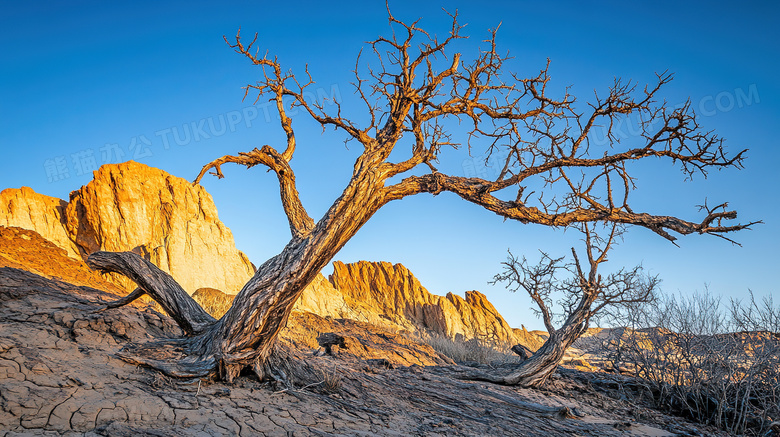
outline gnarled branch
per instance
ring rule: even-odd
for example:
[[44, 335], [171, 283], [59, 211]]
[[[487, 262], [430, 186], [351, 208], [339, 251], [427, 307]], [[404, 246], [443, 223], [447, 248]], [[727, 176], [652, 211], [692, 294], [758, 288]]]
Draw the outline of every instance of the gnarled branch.
[[209, 170], [214, 169], [213, 174], [220, 178], [225, 177], [221, 170], [221, 165], [227, 163], [236, 163], [250, 168], [259, 164], [263, 164], [275, 172], [279, 181], [282, 204], [288, 220], [293, 237], [298, 238], [305, 238], [310, 232], [314, 225], [314, 221], [308, 214], [302, 204], [296, 186], [294, 173], [287, 160], [273, 148], [267, 145], [260, 149], [256, 148], [249, 152], [240, 152], [237, 156], [227, 155], [206, 164], [201, 170], [194, 182], [196, 185]]
[[[215, 319], [210, 315], [168, 274], [137, 254], [130, 252], [106, 252], [100, 251], [91, 254], [87, 259], [87, 265], [102, 272], [120, 273], [134, 281], [143, 291], [151, 296], [171, 316], [187, 335], [194, 335], [205, 330], [216, 323]], [[135, 298], [140, 297], [141, 292], [136, 290], [127, 297], [108, 305], [114, 307], [131, 302]]]
[[695, 233], [717, 235], [747, 229], [760, 222], [753, 222], [728, 226], [719, 225], [721, 220], [731, 220], [737, 217], [736, 211], [725, 211], [725, 203], [721, 211], [712, 212], [700, 223], [691, 222], [671, 216], [652, 215], [647, 213], [636, 213], [629, 210], [605, 206], [595, 201], [591, 201], [589, 207], [576, 207], [560, 212], [549, 213], [532, 206], [527, 206], [522, 202], [501, 200], [490, 193], [490, 183], [481, 179], [450, 176], [439, 173], [433, 173], [421, 176], [411, 176], [396, 184], [386, 188], [386, 202], [421, 193], [438, 194], [443, 191], [453, 192], [465, 200], [479, 205], [503, 217], [517, 220], [523, 223], [535, 223], [550, 226], [566, 226], [577, 223], [594, 222], [610, 222], [634, 225], [644, 227], [673, 242], [677, 239], [667, 231], [671, 231], [684, 235]]

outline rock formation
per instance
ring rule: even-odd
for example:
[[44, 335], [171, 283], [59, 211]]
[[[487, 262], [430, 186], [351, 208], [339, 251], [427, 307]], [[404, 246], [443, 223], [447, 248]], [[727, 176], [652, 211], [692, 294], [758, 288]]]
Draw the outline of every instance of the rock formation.
[[69, 256], [79, 259], [79, 252], [77, 246], [71, 241], [65, 228], [65, 209], [68, 203], [63, 200], [37, 193], [27, 186], [17, 189], [9, 188], [0, 192], [0, 226], [17, 227], [35, 231], [43, 237], [66, 251]]
[[322, 317], [345, 318], [355, 320], [365, 321], [351, 311], [350, 307], [346, 302], [344, 296], [340, 291], [335, 289], [330, 281], [321, 274], [318, 274], [314, 281], [305, 289], [296, 304], [295, 309], [299, 311], [304, 311], [316, 314]]
[[[200, 186], [194, 186], [184, 179], [172, 176], [161, 170], [131, 161], [126, 163], [105, 165], [95, 172], [93, 181], [71, 194], [69, 202], [38, 194], [27, 188], [3, 191], [0, 195], [0, 224], [15, 226], [36, 231], [75, 257], [84, 257], [97, 250], [137, 252], [171, 274], [190, 294], [200, 287], [212, 287], [232, 294], [237, 293], [254, 272], [254, 268], [245, 255], [236, 249], [232, 233], [219, 219], [211, 196]], [[133, 287], [128, 279], [112, 276], [114, 282], [128, 288]]]
[[10, 227], [0, 226], [0, 267], [8, 267], [26, 270], [42, 277], [56, 280], [79, 286], [86, 286], [116, 293], [124, 293], [117, 286], [107, 281], [98, 273], [90, 269], [82, 260], [68, 256], [67, 252], [35, 232], [18, 227]]
[[211, 197], [201, 185], [194, 186], [184, 179], [172, 176], [161, 170], [131, 161], [123, 164], [105, 165], [95, 172], [94, 180], [71, 195], [66, 210], [67, 229], [71, 239], [87, 254], [98, 250], [115, 251], [135, 251], [169, 273], [190, 293], [201, 287], [215, 288], [230, 294], [236, 294], [255, 271], [245, 254], [237, 250], [230, 230], [218, 219], [216, 208]]
[[[245, 255], [236, 249], [231, 232], [219, 219], [211, 196], [201, 187], [157, 169], [131, 161], [126, 163], [105, 165], [95, 172], [93, 181], [70, 194], [69, 202], [35, 193], [29, 188], [11, 189], [0, 192], [0, 225], [16, 226], [37, 232], [78, 260], [97, 250], [118, 251], [135, 251], [168, 272], [190, 293], [206, 288], [219, 290], [229, 296], [199, 296], [200, 301], [219, 314], [228, 308], [231, 300], [253, 273], [254, 268]], [[476, 338], [497, 344], [522, 343], [533, 349], [537, 347], [529, 333], [512, 329], [484, 295], [476, 291], [467, 291], [464, 298], [451, 293], [441, 296], [430, 294], [405, 266], [383, 262], [362, 262], [347, 264], [336, 261], [330, 281], [320, 274], [303, 293], [295, 308], [325, 317], [350, 319], [400, 331], [418, 332], [467, 339]], [[127, 289], [135, 288], [128, 278], [110, 275], [109, 280]]]
[[522, 332], [513, 330], [483, 294], [476, 291], [467, 291], [465, 299], [450, 292], [445, 297], [431, 294], [404, 265], [385, 262], [361, 262], [349, 264], [336, 261], [329, 282], [319, 278], [304, 293], [295, 308], [324, 316], [352, 319], [394, 329], [438, 335], [454, 338], [461, 336], [465, 339], [475, 338], [496, 344], [513, 344], [521, 340], [528, 345], [528, 339], [519, 337]]

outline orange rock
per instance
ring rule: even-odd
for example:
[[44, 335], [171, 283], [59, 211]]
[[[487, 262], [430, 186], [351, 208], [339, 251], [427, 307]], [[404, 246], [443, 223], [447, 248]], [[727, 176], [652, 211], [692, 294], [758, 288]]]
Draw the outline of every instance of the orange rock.
[[8, 188], [0, 192], [0, 226], [17, 227], [34, 231], [66, 251], [68, 255], [74, 258], [80, 258], [78, 248], [70, 239], [64, 225], [64, 213], [67, 203], [63, 200], [37, 193], [27, 186], [17, 189]]
[[95, 172], [93, 181], [71, 194], [66, 210], [66, 226], [70, 237], [86, 254], [100, 250], [113, 251], [135, 251], [169, 273], [190, 293], [202, 287], [216, 288], [228, 294], [236, 294], [254, 273], [253, 267], [246, 256], [236, 249], [232, 233], [219, 219], [212, 198], [202, 186], [192, 184], [184, 179], [172, 176], [161, 170], [131, 161], [126, 163], [105, 165]]
[[[186, 180], [136, 162], [105, 165], [95, 172], [93, 181], [71, 194], [69, 202], [36, 193], [28, 188], [4, 190], [0, 195], [0, 225], [15, 226], [35, 231], [65, 250], [74, 258], [85, 257], [96, 250], [117, 251], [133, 251], [142, 255], [173, 276], [190, 293], [201, 287], [215, 288], [230, 294], [236, 294], [254, 273], [254, 268], [246, 256], [235, 248], [232, 232], [218, 219], [216, 208], [210, 195], [200, 186], [194, 186]], [[110, 280], [126, 288], [134, 288], [129, 279], [113, 275]]]
[[[476, 338], [496, 344], [512, 345], [521, 342], [526, 345], [526, 338], [520, 338], [482, 293], [475, 291], [466, 292], [466, 299], [449, 292], [445, 297], [431, 294], [404, 265], [385, 262], [360, 262], [348, 264], [337, 261], [333, 263], [334, 271], [330, 278], [333, 288], [326, 290], [332, 302], [339, 302], [340, 309], [329, 308], [327, 315], [352, 319], [398, 330], [437, 334], [452, 338], [460, 336], [465, 339]], [[310, 311], [322, 315], [322, 305], [300, 305], [299, 309]]]

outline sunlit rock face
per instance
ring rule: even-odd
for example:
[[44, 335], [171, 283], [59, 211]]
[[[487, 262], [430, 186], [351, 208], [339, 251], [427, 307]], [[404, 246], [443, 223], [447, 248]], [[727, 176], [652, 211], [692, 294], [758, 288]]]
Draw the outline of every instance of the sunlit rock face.
[[[6, 190], [2, 193], [4, 209], [0, 209], [0, 223], [34, 230], [64, 249], [73, 257], [85, 257], [95, 251], [133, 251], [143, 256], [170, 274], [190, 293], [201, 287], [215, 288], [231, 294], [237, 293], [255, 271], [245, 255], [236, 249], [232, 233], [218, 218], [216, 208], [210, 195], [200, 186], [194, 186], [184, 179], [172, 176], [161, 170], [131, 161], [126, 163], [105, 165], [95, 172], [93, 181], [71, 193], [69, 202], [40, 195], [29, 189]], [[131, 281], [117, 275], [111, 277], [112, 281], [126, 288], [133, 288]]]
[[352, 314], [349, 306], [346, 302], [343, 294], [334, 288], [331, 282], [321, 274], [318, 274], [313, 281], [303, 292], [296, 303], [295, 310], [313, 313], [323, 317], [342, 318], [346, 318], [356, 320], [362, 320], [356, 314]]
[[[190, 293], [203, 288], [212, 288], [234, 296], [253, 274], [254, 268], [245, 255], [236, 249], [232, 233], [219, 219], [213, 200], [204, 188], [154, 168], [131, 161], [126, 163], [105, 165], [95, 172], [93, 181], [70, 194], [69, 202], [36, 193], [31, 188], [9, 189], [0, 192], [0, 225], [15, 226], [35, 231], [64, 250], [72, 258], [81, 259], [98, 250], [136, 252], [169, 273]], [[465, 292], [465, 298], [452, 293], [442, 296], [432, 295], [404, 265], [385, 262], [362, 262], [347, 264], [336, 261], [330, 279], [320, 274], [304, 291], [294, 308], [327, 317], [351, 319], [397, 330], [467, 339], [476, 338], [498, 344], [522, 342], [530, 346], [527, 332], [512, 329], [484, 295], [476, 291]], [[136, 286], [122, 275], [109, 275], [107, 279], [128, 290]]]
[[35, 231], [42, 236], [67, 252], [68, 256], [79, 258], [79, 252], [77, 246], [71, 241], [65, 228], [65, 209], [68, 203], [63, 200], [37, 193], [27, 186], [18, 189], [12, 188], [6, 189], [0, 192], [0, 226], [17, 227]]
[[319, 279], [304, 292], [296, 308], [326, 316], [348, 318], [400, 330], [441, 335], [453, 338], [461, 336], [465, 339], [476, 338], [494, 343], [514, 343], [518, 340], [514, 331], [482, 293], [475, 291], [466, 292], [466, 299], [449, 292], [446, 297], [431, 294], [404, 265], [385, 262], [360, 262], [348, 264], [336, 261], [329, 282]]

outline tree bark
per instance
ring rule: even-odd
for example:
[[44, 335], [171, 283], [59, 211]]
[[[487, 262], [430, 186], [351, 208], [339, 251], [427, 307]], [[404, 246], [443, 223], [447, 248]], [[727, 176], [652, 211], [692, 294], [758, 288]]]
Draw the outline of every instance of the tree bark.
[[[380, 192], [384, 182], [375, 172], [359, 165], [361, 158], [356, 166], [358, 172], [342, 195], [305, 238], [293, 237], [281, 253], [262, 264], [236, 297], [232, 306], [220, 320], [213, 320], [170, 276], [136, 254], [124, 253], [98, 252], [90, 255], [88, 262], [93, 268], [123, 274], [134, 280], [139, 287], [154, 298], [188, 335], [184, 338], [164, 340], [140, 345], [129, 345], [119, 355], [128, 361], [155, 368], [173, 377], [195, 377], [216, 376], [230, 383], [245, 367], [252, 367], [259, 378], [272, 377], [275, 372], [267, 363], [278, 336], [301, 293], [343, 246], [387, 200]], [[141, 293], [135, 292], [117, 302], [127, 303]]]
[[555, 371], [562, 360], [567, 349], [586, 331], [591, 313], [591, 307], [597, 296], [596, 293], [584, 294], [577, 306], [564, 323], [562, 327], [556, 330], [550, 328], [550, 335], [546, 342], [527, 360], [520, 364], [516, 371], [504, 377], [501, 382], [508, 385], [519, 385], [525, 387], [541, 387]]
[[111, 252], [95, 252], [88, 257], [87, 263], [91, 268], [96, 269], [104, 273], [121, 273], [137, 283], [139, 287], [127, 296], [114, 302], [107, 304], [106, 309], [121, 306], [131, 302], [145, 294], [149, 295], [173, 318], [186, 334], [191, 335], [204, 331], [217, 321], [210, 315], [190, 296], [184, 290], [172, 277], [147, 260], [132, 252], [115, 253]]
[[582, 328], [579, 326], [567, 326], [558, 330], [548, 338], [541, 348], [534, 353], [529, 359], [520, 364], [516, 371], [504, 377], [502, 382], [507, 385], [517, 385], [525, 387], [538, 387], [544, 384], [555, 371], [563, 358], [566, 351], [579, 336]]

